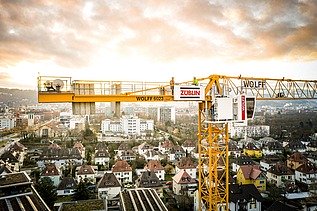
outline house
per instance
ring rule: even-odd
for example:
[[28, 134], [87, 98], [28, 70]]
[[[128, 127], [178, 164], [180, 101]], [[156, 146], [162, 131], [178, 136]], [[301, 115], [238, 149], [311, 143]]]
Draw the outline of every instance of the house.
[[286, 163], [287, 163], [287, 167], [288, 167], [294, 170], [298, 168], [300, 166], [308, 162], [308, 160], [303, 154], [299, 152], [296, 152], [294, 153], [288, 157]]
[[169, 152], [169, 161], [174, 162], [179, 160], [183, 157], [186, 157], [186, 153], [185, 152], [181, 146], [176, 145], [174, 146], [173, 146]]
[[191, 140], [186, 140], [182, 145], [182, 147], [185, 152], [185, 153], [190, 154], [194, 151], [197, 144], [195, 141]]
[[307, 158], [308, 161], [313, 163], [316, 164], [317, 164], [317, 151], [309, 151], [311, 152], [306, 152], [302, 154]]
[[232, 140], [229, 140], [228, 146], [229, 156], [230, 156], [234, 158], [240, 157], [241, 155], [241, 151], [238, 146], [236, 142]]
[[119, 159], [127, 161], [131, 161], [136, 160], [136, 155], [134, 151], [130, 149], [126, 150], [120, 153], [121, 155], [119, 158]]
[[102, 178], [97, 184], [98, 199], [112, 199], [117, 196], [120, 193], [121, 189], [121, 184], [113, 173], [105, 173]]
[[113, 165], [112, 170], [112, 171], [120, 183], [123, 184], [132, 183], [132, 167], [126, 162], [128, 161], [123, 160], [119, 160]]
[[196, 179], [197, 177], [197, 164], [195, 165], [191, 157], [182, 157], [178, 163], [177, 161], [176, 168], [176, 174], [181, 171], [183, 170], [187, 170], [186, 171], [191, 177], [192, 178]]
[[284, 149], [281, 143], [277, 141], [270, 141], [272, 142], [267, 142], [262, 149], [263, 155], [271, 155], [282, 154]]
[[173, 180], [173, 193], [177, 195], [186, 195], [192, 197], [194, 197], [196, 189], [197, 189], [197, 180], [191, 177], [186, 171], [187, 170], [182, 170], [172, 178]]
[[306, 146], [299, 140], [292, 140], [286, 145], [285, 149], [292, 152], [300, 152], [302, 153], [306, 151]]
[[265, 176], [262, 172], [259, 167], [259, 165], [242, 165], [244, 166], [240, 166], [240, 168], [237, 173], [237, 184], [254, 184], [259, 191], [265, 191], [266, 189], [266, 180]]
[[130, 150], [132, 149], [127, 145], [129, 144], [125, 143], [121, 143], [118, 148], [118, 150], [114, 150], [118, 152], [116, 152], [118, 157], [122, 157], [121, 156], [125, 151]]
[[96, 181], [96, 177], [95, 179], [96, 172], [93, 166], [84, 164], [85, 165], [80, 166], [76, 168], [76, 172], [75, 174], [77, 182], [84, 181], [82, 180], [87, 180], [92, 183], [95, 183]]
[[108, 167], [109, 167], [110, 156], [107, 150], [105, 149], [101, 149], [99, 150], [95, 153], [94, 160], [95, 165], [102, 165]]
[[136, 181], [136, 187], [139, 188], [150, 188], [154, 189], [161, 198], [163, 198], [163, 185], [160, 180], [157, 176], [155, 172], [153, 171], [144, 171]]
[[243, 185], [237, 184], [229, 184], [229, 210], [232, 211], [238, 211], [242, 210], [249, 211], [261, 211], [261, 206], [263, 199], [259, 191], [255, 186], [254, 184], [241, 184]]
[[45, 164], [50, 163], [55, 163], [55, 164], [57, 168], [61, 168], [62, 166], [73, 165], [82, 165], [83, 161], [83, 158], [82, 158], [78, 149], [70, 148], [61, 148], [55, 147], [53, 148], [44, 148], [42, 153], [39, 158], [37, 162], [38, 167], [43, 168], [44, 168]]
[[250, 142], [243, 148], [243, 153], [248, 156], [257, 158], [261, 158], [262, 157], [262, 153], [261, 148], [260, 150], [257, 146], [256, 147], [254, 143]]
[[137, 152], [141, 155], [143, 156], [146, 152], [153, 149], [153, 146], [145, 142], [143, 143], [142, 144], [138, 146], [137, 150], [138, 150]]
[[316, 152], [317, 150], [317, 141], [313, 141], [309, 142], [306, 146], [307, 148], [307, 151]]
[[161, 162], [157, 160], [151, 160], [145, 165], [144, 170], [148, 171], [152, 171], [156, 174], [160, 181], [161, 180], [165, 180], [165, 170], [161, 164]]
[[153, 150], [148, 150], [147, 152], [143, 154], [143, 155], [145, 159], [145, 160], [149, 161], [150, 160], [160, 160], [164, 159], [165, 156], [159, 151]]
[[269, 156], [264, 156], [260, 161], [260, 168], [261, 170], [266, 172], [266, 171], [272, 167], [277, 163], [281, 161], [281, 157], [274, 155], [267, 155]]
[[2, 155], [1, 153], [0, 160], [1, 160], [5, 163], [7, 164], [11, 171], [17, 172], [19, 171], [21, 166], [19, 161], [18, 158], [17, 158], [9, 151], [5, 151]]
[[232, 170], [233, 172], [237, 172], [239, 170], [240, 166], [245, 165], [254, 165], [256, 164], [250, 157], [245, 155], [241, 155], [241, 156], [233, 160], [232, 165]]
[[268, 170], [267, 171], [266, 175], [267, 177], [267, 181], [271, 183], [271, 184], [275, 184], [278, 187], [285, 187], [285, 183], [287, 182], [290, 184], [295, 184], [295, 176], [294, 172], [283, 163], [278, 162], [272, 167]]
[[71, 177], [64, 177], [61, 181], [57, 187], [57, 195], [60, 196], [64, 196], [73, 195], [75, 192], [76, 187], [77, 189], [77, 183], [75, 179]]
[[316, 184], [317, 178], [317, 167], [315, 164], [308, 162], [300, 166], [295, 170], [295, 180], [301, 183], [303, 183], [309, 186]]
[[56, 167], [54, 163], [49, 163], [51, 164], [46, 164], [46, 165], [41, 174], [41, 178], [45, 177], [49, 177], [52, 181], [54, 186], [57, 187], [59, 185], [60, 181], [61, 174], [60, 173], [57, 167]]
[[173, 142], [172, 142], [169, 140], [165, 140], [162, 144], [160, 141], [159, 146], [159, 151], [164, 154], [166, 154], [171, 150], [174, 145]]
[[84, 157], [85, 159], [85, 148], [81, 142], [77, 141], [74, 145], [73, 148], [78, 149], [83, 159]]
[[37, 131], [36, 132], [37, 137], [46, 138], [50, 138], [55, 137], [56, 133], [56, 127], [51, 125], [44, 125], [40, 127], [39, 127]]
[[50, 209], [35, 189], [32, 182], [30, 178], [25, 171], [20, 172], [10, 173], [1, 176], [0, 183], [0, 191], [1, 195], [0, 200], [0, 210], [33, 210], [50, 211]]
[[5, 175], [11, 173], [12, 173], [12, 171], [8, 165], [4, 162], [1, 160], [0, 161], [0, 177], [1, 175]]

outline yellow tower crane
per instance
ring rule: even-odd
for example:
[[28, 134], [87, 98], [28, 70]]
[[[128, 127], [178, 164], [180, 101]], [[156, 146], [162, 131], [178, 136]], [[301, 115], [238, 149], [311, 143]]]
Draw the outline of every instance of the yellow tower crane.
[[165, 82], [107, 81], [73, 80], [69, 77], [38, 76], [38, 99], [39, 103], [60, 103], [68, 102], [72, 104], [74, 114], [91, 114], [95, 112], [95, 102], [113, 102], [115, 112], [119, 115], [120, 111], [120, 102], [149, 102], [198, 101], [198, 140], [199, 162], [198, 167], [199, 177], [198, 200], [199, 204], [197, 209], [202, 210], [210, 210], [214, 211], [223, 210], [229, 210], [229, 194], [228, 123], [237, 122], [244, 122], [253, 117], [255, 104], [255, 100], [284, 100], [317, 99], [317, 80], [303, 80], [260, 78], [246, 77], [239, 76], [235, 77], [218, 75], [210, 75], [209, 77], [196, 79], [200, 83], [193, 86], [190, 81], [172, 85], [168, 82]]

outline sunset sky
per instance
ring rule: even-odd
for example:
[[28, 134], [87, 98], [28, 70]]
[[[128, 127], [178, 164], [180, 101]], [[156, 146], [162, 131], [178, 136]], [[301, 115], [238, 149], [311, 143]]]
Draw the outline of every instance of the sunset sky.
[[257, 77], [304, 79], [317, 79], [317, 0], [267, 0], [263, 1], [247, 0], [211, 0], [149, 0], [145, 1], [131, 0], [77, 0], [0, 0], [0, 87], [31, 89], [36, 89], [36, 76], [41, 75], [69, 76], [75, 79], [116, 80], [169, 81], [173, 75], [178, 82], [191, 80], [193, 76], [204, 77], [212, 74], [239, 75]]

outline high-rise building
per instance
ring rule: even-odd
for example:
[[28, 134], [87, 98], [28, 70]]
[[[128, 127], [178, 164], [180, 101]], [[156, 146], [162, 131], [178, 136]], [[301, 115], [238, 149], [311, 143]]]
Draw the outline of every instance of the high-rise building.
[[176, 119], [175, 116], [176, 116], [175, 113], [175, 107], [170, 107], [164, 106], [166, 107], [161, 107], [158, 109], [157, 118], [158, 121], [163, 123], [169, 121], [175, 124]]

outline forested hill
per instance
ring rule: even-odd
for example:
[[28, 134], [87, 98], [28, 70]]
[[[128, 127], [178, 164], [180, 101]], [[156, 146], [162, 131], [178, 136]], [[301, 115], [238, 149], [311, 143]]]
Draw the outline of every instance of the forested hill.
[[7, 105], [11, 107], [14, 107], [22, 105], [32, 105], [37, 104], [37, 91], [33, 90], [24, 90], [16, 89], [0, 88], [0, 105], [3, 104]]

